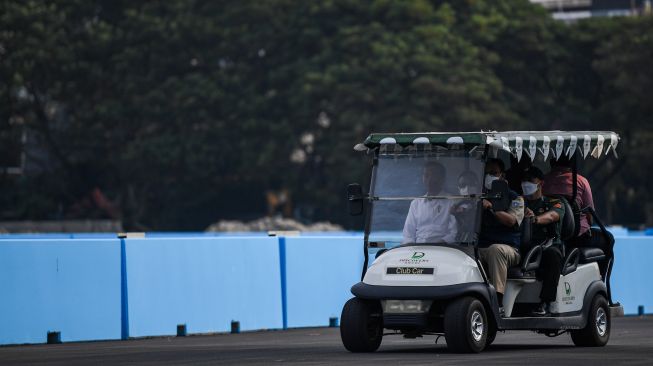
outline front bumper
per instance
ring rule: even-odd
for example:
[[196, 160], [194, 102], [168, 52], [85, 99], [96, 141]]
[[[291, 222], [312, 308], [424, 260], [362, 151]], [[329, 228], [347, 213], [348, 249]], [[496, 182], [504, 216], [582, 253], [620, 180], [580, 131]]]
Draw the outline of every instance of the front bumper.
[[420, 314], [383, 314], [383, 323], [385, 328], [391, 329], [412, 328], [416, 329], [427, 328], [428, 322], [428, 313], [424, 313]]

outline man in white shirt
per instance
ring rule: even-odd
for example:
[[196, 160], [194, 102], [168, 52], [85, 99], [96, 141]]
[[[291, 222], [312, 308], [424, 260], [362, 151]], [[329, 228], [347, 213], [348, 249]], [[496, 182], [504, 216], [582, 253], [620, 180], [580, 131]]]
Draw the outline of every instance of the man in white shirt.
[[[416, 198], [412, 201], [408, 212], [403, 231], [403, 238], [402, 243], [451, 243], [455, 241], [457, 229], [455, 218], [451, 213], [451, 208], [453, 204], [453, 200], [445, 199]], [[446, 178], [446, 170], [441, 163], [433, 161], [425, 164], [423, 171], [422, 180], [427, 190], [426, 196], [436, 196], [440, 194], [444, 185]]]

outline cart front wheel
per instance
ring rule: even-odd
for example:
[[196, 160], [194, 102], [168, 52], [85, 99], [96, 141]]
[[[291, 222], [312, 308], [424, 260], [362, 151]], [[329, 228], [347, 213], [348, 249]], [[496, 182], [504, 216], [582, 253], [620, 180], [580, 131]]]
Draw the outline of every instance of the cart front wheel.
[[446, 308], [444, 322], [445, 337], [448, 348], [455, 352], [464, 353], [477, 353], [481, 351], [485, 348], [488, 335], [490, 330], [490, 326], [484, 306], [478, 299], [469, 296], [457, 299], [451, 302]]
[[374, 352], [379, 348], [383, 335], [383, 331], [382, 310], [379, 302], [362, 300], [357, 298], [352, 298], [344, 305], [341, 317], [340, 332], [342, 341], [345, 348], [352, 352]]

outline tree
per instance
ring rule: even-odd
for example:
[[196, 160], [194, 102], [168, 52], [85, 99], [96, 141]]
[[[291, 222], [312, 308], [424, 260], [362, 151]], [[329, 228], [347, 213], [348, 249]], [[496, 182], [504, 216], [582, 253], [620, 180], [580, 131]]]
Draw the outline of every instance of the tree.
[[[145, 3], [101, 0], [3, 2], [0, 42], [0, 140], [16, 142], [16, 131], [27, 130], [29, 161], [39, 167], [21, 178], [0, 177], [2, 216], [13, 219], [107, 216], [107, 211], [95, 206], [85, 211], [73, 210], [92, 191], [99, 190], [115, 204], [127, 229], [201, 229], [219, 218], [253, 218], [265, 214], [264, 191], [272, 187], [289, 189], [301, 219], [347, 222], [343, 190], [346, 183], [366, 180], [365, 157], [351, 150], [371, 132], [390, 131], [580, 128], [623, 128], [627, 140], [638, 143], [650, 110], [645, 98], [650, 94], [649, 48], [650, 19], [594, 19], [570, 26], [552, 20], [545, 10], [526, 1], [373, 1], [335, 0], [317, 3], [286, 0], [209, 2], [176, 0]], [[627, 192], [622, 178], [615, 178], [604, 185], [613, 192]], [[651, 194], [642, 184], [636, 195]], [[643, 172], [638, 182], [649, 178]]]

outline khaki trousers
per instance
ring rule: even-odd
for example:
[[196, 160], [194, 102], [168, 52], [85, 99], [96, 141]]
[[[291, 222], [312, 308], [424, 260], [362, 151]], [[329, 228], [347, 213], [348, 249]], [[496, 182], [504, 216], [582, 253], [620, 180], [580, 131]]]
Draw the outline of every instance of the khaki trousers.
[[488, 271], [489, 282], [493, 285], [498, 293], [504, 294], [507, 277], [507, 271], [509, 267], [518, 265], [520, 262], [520, 255], [514, 247], [504, 244], [493, 244], [487, 248], [481, 248], [479, 251], [480, 258], [485, 267]]

